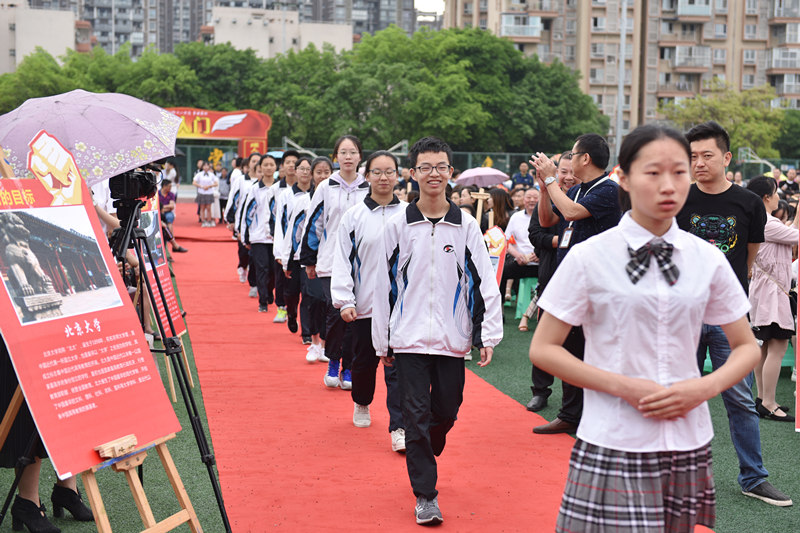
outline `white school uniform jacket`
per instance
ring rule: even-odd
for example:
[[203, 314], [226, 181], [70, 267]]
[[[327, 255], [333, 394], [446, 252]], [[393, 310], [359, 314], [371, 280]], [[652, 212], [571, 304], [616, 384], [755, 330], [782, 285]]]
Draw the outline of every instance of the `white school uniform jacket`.
[[311, 197], [309, 191], [304, 191], [295, 184], [289, 188], [283, 189], [276, 201], [275, 212], [275, 224], [273, 253], [276, 260], [280, 260], [285, 267], [292, 256], [293, 249], [292, 246], [292, 233], [290, 226], [294, 213], [298, 199], [303, 196]]
[[302, 266], [316, 265], [316, 274], [321, 277], [330, 277], [332, 273], [333, 253], [335, 246], [335, 238], [340, 219], [347, 210], [363, 200], [369, 194], [369, 185], [362, 174], [358, 174], [355, 180], [349, 184], [342, 179], [337, 171], [319, 185], [315, 191], [309, 208], [306, 229], [303, 239], [300, 260]]
[[250, 185], [252, 181], [248, 175], [244, 174], [239, 171], [239, 177], [234, 180], [233, 173], [231, 177], [231, 187], [224, 215], [224, 219], [229, 223], [233, 223], [235, 229], [237, 226], [236, 221], [236, 217], [239, 205], [243, 199], [242, 192], [241, 192], [244, 187]]
[[[289, 229], [287, 233], [288, 241], [290, 248], [289, 256], [294, 260], [299, 262], [302, 245], [302, 240], [305, 232], [308, 210], [313, 193], [313, 188], [312, 190], [295, 198], [293, 212], [288, 225]], [[284, 270], [288, 270], [288, 263], [283, 263]]]
[[364, 201], [348, 210], [340, 220], [333, 261], [333, 274], [331, 278], [331, 296], [333, 305], [338, 309], [355, 307], [358, 319], [371, 317], [375, 297], [376, 271], [386, 268], [385, 263], [384, 231], [388, 219], [408, 205], [395, 196], [388, 205], [382, 206], [376, 203], [371, 196], [367, 196]]
[[464, 357], [472, 347], [495, 347], [502, 339], [502, 304], [495, 274], [477, 220], [466, 215], [452, 202], [446, 215], [435, 225], [425, 218], [414, 201], [390, 219], [386, 225], [385, 249], [388, 265], [378, 277], [372, 315], [372, 337], [377, 356], [387, 355], [390, 348], [396, 353], [413, 353]]
[[251, 185], [246, 201], [245, 216], [251, 217], [249, 225], [244, 228], [243, 235], [245, 244], [259, 243], [260, 244], [268, 244], [273, 242], [272, 229], [271, 231], [273, 221], [272, 210], [274, 203], [274, 194], [275, 190], [272, 186], [268, 186], [259, 181]]
[[255, 200], [253, 196], [253, 188], [257, 186], [259, 182], [254, 180], [250, 180], [245, 182], [243, 181], [239, 191], [240, 195], [239, 203], [235, 215], [234, 228], [240, 240], [243, 244], [247, 244], [249, 240], [247, 234], [249, 227], [252, 222], [255, 211]]

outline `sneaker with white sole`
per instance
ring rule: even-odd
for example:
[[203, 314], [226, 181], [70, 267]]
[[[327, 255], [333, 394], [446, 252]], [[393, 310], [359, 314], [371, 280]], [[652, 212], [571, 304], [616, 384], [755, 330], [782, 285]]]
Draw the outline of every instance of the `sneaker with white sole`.
[[258, 297], [258, 291], [257, 287], [251, 287], [249, 290], [249, 294], [248, 292], [249, 297], [254, 298]]
[[339, 372], [340, 360], [330, 360], [328, 364], [328, 369], [324, 378], [324, 385], [330, 388], [335, 388], [339, 387], [340, 381], [339, 376]]
[[368, 428], [371, 424], [370, 410], [369, 405], [361, 405], [354, 402], [354, 406], [353, 421], [354, 426], [360, 428]]
[[285, 306], [283, 307], [279, 307], [277, 311], [276, 315], [273, 320], [273, 323], [283, 323], [287, 321], [287, 312]]
[[352, 384], [351, 371], [348, 369], [343, 369], [341, 374], [340, 385], [343, 390], [352, 390]]
[[325, 363], [327, 363], [331, 360], [325, 355], [325, 351], [324, 347], [321, 344], [317, 344], [317, 361]]
[[315, 344], [311, 344], [307, 349], [306, 360], [309, 363], [313, 363], [318, 361], [319, 351], [319, 345]]
[[247, 275], [246, 270], [242, 267], [237, 267], [237, 271], [240, 284], [241, 283], [245, 283], [247, 280]]
[[397, 452], [403, 452], [406, 450], [405, 441], [405, 433], [403, 428], [399, 428], [391, 432], [390, 432], [392, 447], [392, 451]]
[[443, 517], [438, 505], [438, 498], [436, 497], [430, 500], [418, 495], [415, 510], [416, 523], [423, 525], [435, 525], [443, 522]]
[[792, 506], [793, 502], [788, 496], [777, 489], [768, 481], [764, 481], [749, 491], [741, 491], [744, 495], [758, 499], [775, 506], [782, 507]]

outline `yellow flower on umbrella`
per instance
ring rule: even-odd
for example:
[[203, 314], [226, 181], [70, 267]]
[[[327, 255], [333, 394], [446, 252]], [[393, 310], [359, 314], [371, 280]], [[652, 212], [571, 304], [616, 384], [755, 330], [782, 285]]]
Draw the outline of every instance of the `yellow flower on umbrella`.
[[87, 145], [83, 142], [77, 142], [75, 145], [76, 150], [80, 151], [81, 152], [85, 152], [87, 148]]
[[120, 162], [122, 162], [124, 159], [124, 155], [121, 153], [117, 153], [115, 157], [116, 160]]
[[148, 139], [144, 141], [144, 147], [148, 149], [152, 149], [154, 145], [152, 141]]
[[96, 165], [92, 171], [96, 176], [98, 176], [102, 175], [103, 171], [101, 167], [97, 166]]

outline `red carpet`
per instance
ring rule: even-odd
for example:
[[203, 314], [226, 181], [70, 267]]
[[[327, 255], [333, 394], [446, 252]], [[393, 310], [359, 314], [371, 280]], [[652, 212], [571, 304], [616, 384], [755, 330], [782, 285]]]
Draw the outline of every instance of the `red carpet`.
[[[268, 314], [257, 313], [257, 303], [236, 277], [236, 245], [224, 227], [202, 228], [196, 223], [195, 204], [178, 204], [176, 230], [178, 241], [190, 248], [189, 253], [176, 255], [173, 265], [187, 318], [227, 510], [235, 533], [281, 529], [289, 531], [420, 531], [413, 518], [414, 497], [406, 473], [404, 456], [391, 452], [384, 387], [380, 380], [372, 408], [372, 426], [364, 430], [352, 425], [353, 404], [349, 392], [326, 389], [321, 381], [327, 365], [305, 363], [305, 348], [284, 324], [273, 324], [274, 306]], [[535, 436], [530, 430], [540, 419], [469, 371], [464, 402], [439, 464], [439, 499], [445, 521], [439, 529], [462, 532], [511, 531], [553, 531], [573, 439], [567, 436]]]

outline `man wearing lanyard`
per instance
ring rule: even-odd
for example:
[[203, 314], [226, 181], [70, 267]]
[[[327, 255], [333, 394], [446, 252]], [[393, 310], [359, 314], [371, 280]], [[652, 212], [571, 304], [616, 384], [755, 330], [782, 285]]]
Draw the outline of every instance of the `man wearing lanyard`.
[[[572, 246], [617, 225], [621, 217], [617, 185], [605, 171], [609, 161], [609, 148], [604, 138], [596, 134], [585, 134], [577, 138], [570, 154], [574, 178], [580, 182], [565, 193], [560, 189], [556, 176], [557, 166], [544, 153], [538, 153], [530, 160], [536, 170], [541, 193], [538, 206], [539, 222], [542, 227], [558, 226], [559, 243], [557, 253], [557, 263], [560, 264]], [[561, 410], [556, 418], [548, 424], [533, 428], [534, 433], [542, 434], [575, 433], [582, 414], [583, 390], [566, 383], [562, 383], [563, 393]], [[573, 327], [565, 343], [565, 348], [578, 358], [583, 360], [584, 339], [581, 327]]]

